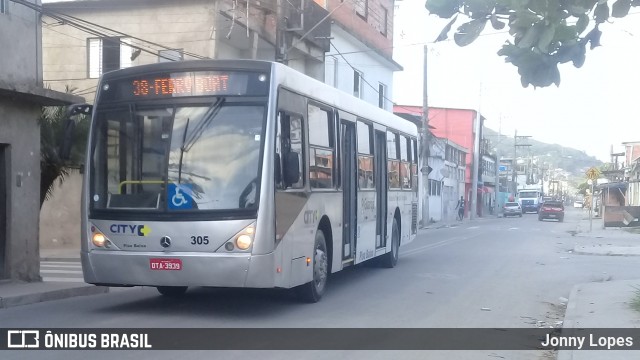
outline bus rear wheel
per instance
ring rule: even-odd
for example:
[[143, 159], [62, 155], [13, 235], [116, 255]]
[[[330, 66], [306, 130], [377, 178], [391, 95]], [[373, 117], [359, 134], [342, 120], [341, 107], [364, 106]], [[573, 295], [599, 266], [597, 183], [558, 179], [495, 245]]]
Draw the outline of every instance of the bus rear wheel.
[[186, 292], [188, 287], [186, 286], [159, 286], [158, 285], [157, 290], [161, 295], [169, 297], [177, 297], [182, 295]]
[[318, 302], [324, 294], [326, 288], [328, 273], [328, 258], [326, 242], [324, 233], [320, 230], [316, 234], [312, 261], [313, 279], [308, 283], [299, 286], [296, 289], [299, 298], [305, 302], [312, 303]]
[[392, 224], [391, 245], [391, 251], [381, 256], [380, 261], [381, 266], [387, 268], [392, 268], [396, 266], [398, 261], [399, 253], [400, 238], [397, 220], [395, 217]]

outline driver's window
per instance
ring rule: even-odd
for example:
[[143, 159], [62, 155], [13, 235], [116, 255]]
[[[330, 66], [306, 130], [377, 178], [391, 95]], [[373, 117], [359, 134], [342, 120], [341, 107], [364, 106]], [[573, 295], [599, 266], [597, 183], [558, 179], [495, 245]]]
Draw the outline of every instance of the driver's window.
[[[301, 116], [297, 114], [292, 114], [281, 110], [278, 115], [278, 123], [276, 147], [277, 158], [280, 162], [276, 167], [276, 171], [281, 171], [276, 176], [278, 189], [292, 188], [299, 189], [304, 187], [304, 180], [303, 171], [304, 167], [303, 125], [303, 121]], [[284, 170], [284, 162], [289, 152], [298, 153], [299, 163], [298, 162], [299, 172], [301, 175], [297, 182], [293, 184], [284, 184], [282, 171]]]

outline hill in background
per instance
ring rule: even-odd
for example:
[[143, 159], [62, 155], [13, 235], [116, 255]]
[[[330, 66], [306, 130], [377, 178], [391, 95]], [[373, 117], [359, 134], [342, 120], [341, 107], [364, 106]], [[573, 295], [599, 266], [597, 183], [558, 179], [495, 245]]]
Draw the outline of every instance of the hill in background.
[[[551, 144], [538, 141], [532, 138], [518, 139], [518, 144], [529, 144], [532, 146], [524, 147], [518, 147], [517, 152], [517, 157], [524, 157], [529, 156], [538, 157], [539, 161], [550, 164], [552, 168], [561, 168], [579, 178], [583, 178], [585, 170], [591, 167], [601, 167], [604, 163], [595, 157], [588, 155], [583, 151], [567, 147], [557, 144]], [[502, 158], [512, 158], [514, 154], [514, 138], [506, 135], [499, 135], [497, 131], [484, 127], [484, 137], [491, 142], [490, 149], [498, 148], [498, 155]]]

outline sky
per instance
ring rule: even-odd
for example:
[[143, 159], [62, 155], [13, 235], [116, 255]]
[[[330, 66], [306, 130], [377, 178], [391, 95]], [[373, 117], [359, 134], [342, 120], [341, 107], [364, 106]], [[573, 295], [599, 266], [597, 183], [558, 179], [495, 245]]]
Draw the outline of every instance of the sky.
[[601, 47], [587, 51], [585, 64], [579, 70], [570, 63], [560, 64], [561, 82], [559, 87], [552, 85], [546, 88], [522, 87], [516, 67], [506, 62], [497, 52], [509, 37], [506, 29], [498, 33], [488, 25], [483, 34], [472, 44], [466, 47], [459, 47], [452, 41], [433, 43], [447, 21], [429, 14], [424, 5], [424, 0], [396, 1], [394, 24], [394, 60], [403, 66], [404, 70], [394, 74], [392, 101], [399, 105], [422, 105], [424, 45], [428, 48], [427, 67], [428, 102], [430, 106], [475, 109], [486, 118], [485, 126], [512, 137], [517, 129], [518, 135], [528, 135], [539, 141], [559, 144], [581, 150], [603, 161], [610, 161], [611, 144], [615, 151], [623, 151], [622, 142], [640, 141], [640, 91], [636, 88], [640, 83], [640, 71], [636, 70], [640, 62], [640, 9], [632, 8], [630, 15], [602, 25]]

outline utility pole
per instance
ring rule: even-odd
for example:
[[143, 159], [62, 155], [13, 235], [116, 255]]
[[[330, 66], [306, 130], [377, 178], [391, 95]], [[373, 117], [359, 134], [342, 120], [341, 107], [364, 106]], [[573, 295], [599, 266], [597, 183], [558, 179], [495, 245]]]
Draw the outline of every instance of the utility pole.
[[428, 100], [427, 68], [428, 48], [425, 44], [424, 48], [423, 71], [423, 99], [422, 118], [421, 151], [422, 163], [421, 170], [422, 186], [420, 187], [423, 196], [421, 197], [422, 205], [422, 224], [424, 228], [428, 225], [430, 220], [429, 215], [429, 183], [428, 179], [429, 173], [428, 161], [430, 153], [429, 148], [430, 139], [429, 134]]
[[469, 211], [469, 217], [471, 221], [476, 217], [477, 207], [477, 191], [479, 171], [480, 151], [480, 141], [481, 117], [479, 109], [476, 113], [476, 117], [474, 127], [475, 134], [474, 139], [473, 165], [472, 172], [472, 191], [471, 198], [469, 202], [470, 206]]
[[495, 152], [495, 185], [496, 183], [495, 189], [494, 212], [495, 215], [498, 215], [500, 211], [501, 207], [500, 202], [500, 169], [499, 171], [500, 165], [499, 150], [497, 146], [496, 145]]
[[275, 61], [282, 63], [286, 65], [288, 63], [287, 54], [288, 45], [287, 38], [287, 29], [286, 18], [285, 13], [283, 9], [283, 0], [276, 0], [276, 27], [275, 31], [276, 39], [276, 44]]
[[517, 181], [516, 183], [517, 175], [517, 129], [515, 130], [514, 139], [514, 153], [512, 163], [512, 184], [514, 196], [515, 198], [515, 194], [517, 191]]
[[514, 141], [514, 156], [512, 164], [513, 167], [512, 172], [512, 183], [514, 196], [516, 196], [518, 183], [517, 182], [517, 148], [520, 147], [529, 147], [532, 145], [528, 144], [524, 144], [518, 143], [518, 140], [522, 140], [532, 137], [530, 136], [518, 136], [517, 134], [517, 130], [515, 130]]

